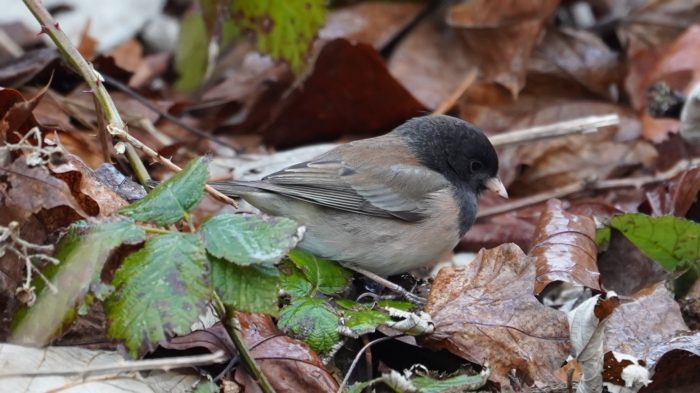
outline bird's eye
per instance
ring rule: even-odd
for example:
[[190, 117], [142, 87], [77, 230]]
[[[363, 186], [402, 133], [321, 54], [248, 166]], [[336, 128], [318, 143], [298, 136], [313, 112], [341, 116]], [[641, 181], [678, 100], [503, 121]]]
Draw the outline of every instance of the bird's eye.
[[476, 172], [480, 171], [483, 167], [483, 164], [479, 161], [474, 160], [470, 162], [470, 171], [472, 172]]

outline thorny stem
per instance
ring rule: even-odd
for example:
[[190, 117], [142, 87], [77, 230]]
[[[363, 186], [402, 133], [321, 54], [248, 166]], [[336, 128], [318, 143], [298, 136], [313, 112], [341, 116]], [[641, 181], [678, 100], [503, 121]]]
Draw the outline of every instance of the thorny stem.
[[249, 349], [248, 349], [240, 332], [240, 324], [235, 314], [235, 310], [231, 307], [226, 307], [215, 291], [213, 296], [214, 304], [214, 308], [237, 349], [241, 358], [246, 365], [249, 371], [264, 393], [276, 393], [274, 389], [253, 356]]
[[[115, 105], [102, 82], [102, 78], [82, 56], [74, 46], [51, 15], [39, 0], [23, 0], [24, 3], [41, 25], [42, 33], [46, 33], [54, 43], [63, 57], [75, 71], [79, 73], [91, 90], [104, 115], [107, 124], [120, 129], [126, 129], [125, 124], [121, 118]], [[146, 184], [150, 177], [134, 146], [126, 145], [126, 156], [140, 183]]]

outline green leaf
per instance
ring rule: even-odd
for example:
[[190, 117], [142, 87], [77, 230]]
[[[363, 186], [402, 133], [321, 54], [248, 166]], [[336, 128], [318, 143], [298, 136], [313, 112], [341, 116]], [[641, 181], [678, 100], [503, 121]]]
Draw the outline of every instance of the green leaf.
[[242, 311], [266, 313], [276, 315], [278, 311], [279, 273], [275, 267], [255, 266], [239, 266], [220, 259], [211, 257], [209, 258], [212, 268], [211, 278], [212, 284], [224, 303]]
[[625, 214], [611, 218], [610, 226], [617, 229], [643, 252], [667, 270], [672, 271], [690, 266], [697, 268], [700, 261], [700, 224], [680, 218], [672, 216], [651, 217], [643, 214]]
[[353, 273], [334, 262], [326, 259], [320, 258], [299, 249], [295, 249], [289, 253], [289, 257], [292, 261], [304, 274], [312, 285], [314, 289], [328, 295], [338, 293], [345, 289]]
[[374, 332], [378, 326], [388, 323], [392, 321], [391, 317], [386, 312], [377, 310], [363, 310], [359, 311], [346, 311], [344, 314], [344, 326], [351, 330], [355, 335], [361, 335]]
[[313, 349], [320, 353], [330, 350], [340, 339], [337, 329], [339, 325], [339, 318], [327, 304], [322, 300], [305, 297], [297, 299], [282, 309], [278, 322], [279, 328], [304, 341]]
[[187, 212], [197, 205], [204, 195], [204, 186], [208, 176], [208, 166], [209, 158], [201, 157], [191, 161], [183, 170], [177, 173], [168, 180], [159, 185], [140, 201], [121, 209], [120, 213], [140, 221], [155, 223], [159, 225], [170, 225], [183, 218]]
[[282, 272], [281, 287], [284, 292], [293, 298], [301, 297], [310, 295], [313, 289], [312, 285], [306, 278], [302, 272], [294, 264], [289, 261], [286, 261], [279, 267]]
[[292, 220], [282, 217], [267, 217], [251, 214], [221, 214], [213, 217], [205, 222], [199, 229], [208, 252], [217, 257], [242, 266], [258, 264], [271, 266], [280, 261], [301, 239], [302, 234], [299, 230], [299, 225]]
[[607, 248], [609, 244], [611, 236], [611, 230], [609, 226], [604, 226], [606, 227], [596, 229], [596, 244], [599, 252]]
[[475, 391], [481, 389], [486, 383], [488, 379], [488, 374], [482, 373], [483, 374], [471, 375], [460, 375], [445, 379], [436, 379], [425, 376], [418, 376], [411, 379], [411, 382], [418, 388], [421, 393], [439, 393], [460, 392]]
[[116, 288], [105, 304], [105, 311], [110, 323], [108, 334], [112, 337], [125, 340], [129, 353], [134, 357], [145, 349], [151, 349], [153, 344], [166, 339], [169, 335], [189, 333], [191, 324], [197, 321], [197, 317], [205, 311], [212, 292], [207, 284], [207, 263], [203, 244], [196, 235], [175, 233], [156, 236], [148, 240], [142, 249], [128, 256], [115, 274], [113, 284]]
[[[72, 225], [57, 247], [56, 257], [61, 263], [57, 265], [48, 265], [43, 273], [59, 292], [53, 293], [39, 277], [35, 277], [33, 284], [37, 290], [37, 300], [31, 308], [24, 308], [19, 311], [13, 323], [12, 341], [36, 345], [44, 345], [60, 332], [61, 328], [72, 321], [79, 309], [87, 309], [92, 298], [104, 295], [105, 286], [100, 283], [100, 276], [103, 267], [113, 249], [124, 243], [134, 244], [142, 241], [145, 236], [143, 229], [136, 226], [132, 219], [118, 218], [99, 223], [78, 222]], [[90, 291], [95, 296], [87, 296]]]
[[232, 19], [240, 31], [252, 31], [256, 36], [257, 48], [262, 52], [270, 54], [273, 58], [287, 61], [295, 73], [301, 71], [314, 38], [324, 23], [325, 17], [325, 0], [231, 0], [230, 4]]
[[209, 58], [209, 38], [202, 13], [191, 13], [181, 19], [178, 47], [176, 51], [174, 64], [178, 75], [178, 78], [175, 84], [176, 89], [182, 91], [191, 91], [200, 86], [204, 79], [207, 71]]

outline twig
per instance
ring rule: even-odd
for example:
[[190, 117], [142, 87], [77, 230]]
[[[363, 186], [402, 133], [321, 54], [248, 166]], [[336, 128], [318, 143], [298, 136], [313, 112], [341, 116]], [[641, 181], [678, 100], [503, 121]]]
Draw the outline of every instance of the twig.
[[363, 346], [359, 352], [357, 353], [337, 391], [337, 393], [342, 393], [350, 378], [354, 369], [359, 361], [363, 353], [370, 347], [375, 344], [392, 339], [398, 338], [404, 335], [402, 334], [394, 336], [388, 336], [376, 339], [370, 342]]
[[467, 73], [465, 77], [458, 87], [445, 99], [444, 99], [432, 113], [433, 115], [437, 115], [444, 114], [452, 108], [468, 88], [472, 85], [475, 80], [477, 75], [477, 71], [475, 68], [471, 68]]
[[[42, 32], [48, 35], [57, 47], [62, 56], [69, 64], [83, 79], [90, 88], [104, 115], [107, 125], [121, 129], [126, 129], [125, 124], [121, 118], [114, 103], [108, 93], [102, 82], [102, 78], [77, 50], [45, 7], [37, 0], [22, 0], [40, 24]], [[145, 184], [151, 178], [133, 146], [126, 145], [126, 156], [139, 182]]]
[[235, 153], [240, 153], [240, 148], [196, 127], [189, 125], [177, 117], [167, 112], [162, 110], [140, 94], [121, 82], [107, 75], [104, 75], [105, 82], [115, 87], [136, 100], [150, 110], [156, 113], [160, 116], [174, 123], [180, 127], [203, 138], [207, 139], [213, 142], [232, 149]]
[[408, 291], [399, 285], [392, 282], [374, 273], [364, 269], [353, 266], [347, 266], [345, 267], [365, 276], [366, 277], [384, 286], [393, 291], [398, 293], [402, 296], [408, 300], [418, 304], [425, 304], [426, 300], [423, 298]]
[[[110, 134], [114, 136], [121, 141], [126, 142], [130, 145], [144, 152], [148, 156], [174, 171], [181, 171], [181, 168], [168, 159], [159, 154], [154, 150], [143, 143], [125, 131], [108, 125], [107, 128]], [[208, 185], [206, 185], [205, 190], [216, 199], [224, 203], [230, 204], [237, 208], [238, 206], [236, 202]]]
[[34, 377], [43, 376], [76, 376], [85, 377], [90, 375], [103, 374], [115, 374], [147, 370], [159, 370], [168, 371], [173, 369], [206, 365], [225, 362], [228, 358], [224, 351], [220, 350], [210, 354], [176, 357], [153, 359], [130, 361], [125, 360], [111, 364], [87, 367], [76, 369], [52, 370], [44, 370], [4, 373], [0, 373], [0, 378]]
[[213, 302], [214, 308], [237, 349], [240, 357], [246, 365], [248, 370], [252, 376], [257, 382], [261, 389], [265, 393], [277, 393], [258, 364], [251, 352], [246, 345], [240, 331], [240, 324], [237, 318], [235, 308], [225, 306], [215, 291]]
[[481, 210], [477, 215], [478, 219], [501, 214], [541, 203], [553, 198], [560, 198], [583, 191], [602, 190], [620, 188], [640, 188], [644, 186], [669, 180], [683, 172], [700, 166], [700, 158], [686, 160], [681, 160], [668, 170], [658, 173], [654, 175], [620, 179], [581, 181], [577, 182], [517, 200], [504, 204]]
[[581, 133], [591, 133], [596, 132], [600, 128], [619, 124], [620, 120], [618, 114], [608, 114], [601, 116], [593, 116], [561, 122], [544, 126], [540, 126], [494, 135], [489, 138], [493, 145], [498, 147], [536, 141], [540, 140], [565, 136]]

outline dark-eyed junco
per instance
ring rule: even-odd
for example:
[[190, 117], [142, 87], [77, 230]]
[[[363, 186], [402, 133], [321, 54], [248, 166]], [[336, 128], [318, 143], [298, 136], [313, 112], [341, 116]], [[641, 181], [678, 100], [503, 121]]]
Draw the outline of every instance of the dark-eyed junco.
[[410, 120], [385, 135], [344, 144], [311, 160], [297, 164], [267, 176], [259, 181], [231, 181], [210, 183], [226, 195], [241, 197], [267, 214], [292, 218], [308, 228], [299, 247], [313, 254], [386, 276], [404, 272], [428, 264], [453, 248], [474, 222], [477, 209], [477, 196], [483, 189], [489, 189], [506, 198], [508, 194], [498, 177], [498, 158], [493, 146], [481, 131], [467, 122], [448, 116], [425, 116]]

